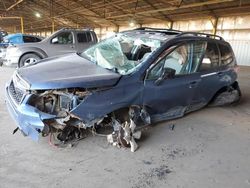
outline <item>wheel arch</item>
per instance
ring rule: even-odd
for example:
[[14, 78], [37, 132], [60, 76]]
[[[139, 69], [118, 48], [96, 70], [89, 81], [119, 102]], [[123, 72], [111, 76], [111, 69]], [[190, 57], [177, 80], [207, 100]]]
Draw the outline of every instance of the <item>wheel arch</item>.
[[224, 86], [217, 91], [212, 97], [209, 101], [208, 104], [208, 105], [212, 103], [216, 98], [217, 96], [223, 92], [227, 91], [232, 88], [239, 91], [240, 98], [242, 94], [241, 95], [241, 91], [239, 87], [238, 81], [233, 82], [232, 84]]
[[41, 49], [36, 49], [38, 50], [34, 49], [32, 50], [28, 50], [26, 51], [19, 57], [18, 64], [19, 65], [22, 58], [24, 56], [28, 54], [34, 54], [38, 56], [42, 59], [46, 58], [47, 57], [49, 56]]

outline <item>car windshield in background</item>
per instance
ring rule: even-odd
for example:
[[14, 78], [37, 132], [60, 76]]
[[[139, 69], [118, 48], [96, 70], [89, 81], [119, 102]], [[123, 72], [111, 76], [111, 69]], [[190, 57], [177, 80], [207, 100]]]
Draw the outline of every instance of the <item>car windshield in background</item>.
[[106, 39], [91, 47], [82, 53], [81, 56], [85, 57], [100, 66], [104, 68], [112, 70], [120, 74], [124, 75], [129, 74], [133, 72], [140, 66], [144, 59], [145, 59], [155, 50], [161, 46], [161, 40], [158, 39], [147, 37], [130, 36], [125, 34], [117, 34], [116, 36]]

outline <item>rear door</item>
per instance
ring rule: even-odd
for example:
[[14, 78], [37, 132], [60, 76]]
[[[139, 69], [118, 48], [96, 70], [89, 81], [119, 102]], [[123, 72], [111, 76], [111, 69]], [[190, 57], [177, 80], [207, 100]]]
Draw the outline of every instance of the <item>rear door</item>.
[[70, 31], [64, 31], [59, 33], [51, 39], [45, 48], [48, 55], [49, 56], [61, 55], [64, 54], [76, 52], [75, 41], [73, 33]]
[[96, 43], [95, 40], [96, 42], [96, 40], [91, 31], [84, 31], [80, 32], [77, 32], [76, 34], [77, 48], [77, 52], [82, 52], [83, 50]]
[[205, 103], [209, 102], [212, 97], [215, 93], [215, 92], [221, 88], [221, 85], [219, 81], [221, 74], [219, 71], [220, 63], [220, 56], [218, 47], [217, 43], [212, 42], [208, 42], [206, 50], [203, 58], [200, 64], [198, 71], [200, 75], [202, 84], [199, 85], [199, 89], [196, 95], [196, 99], [203, 103]]
[[[199, 63], [203, 56], [206, 45], [206, 42], [198, 41], [189, 41], [191, 42], [179, 44], [172, 47], [174, 49], [169, 52], [166, 51], [166, 55], [159, 59], [148, 71], [144, 84], [144, 92], [143, 99], [144, 105], [148, 107], [149, 111], [153, 118], [153, 121], [159, 121], [165, 119], [169, 119], [182, 116], [189, 107], [194, 103], [193, 99], [197, 91], [197, 88], [201, 81], [200, 76], [196, 71], [197, 71]], [[156, 81], [160, 76], [164, 67], [173, 69], [177, 72], [174, 77], [163, 80], [160, 84], [156, 84]]]
[[206, 51], [203, 59], [202, 60], [198, 71], [201, 77], [201, 83], [198, 88], [197, 99], [199, 98], [200, 101], [204, 103], [208, 103], [213, 97], [217, 92], [225, 86], [231, 85], [233, 81], [234, 82], [236, 78], [236, 73], [232, 70], [234, 69], [230, 69], [230, 66], [235, 64], [235, 60], [231, 50], [230, 48], [224, 45], [218, 44], [215, 42], [208, 42], [207, 45]]

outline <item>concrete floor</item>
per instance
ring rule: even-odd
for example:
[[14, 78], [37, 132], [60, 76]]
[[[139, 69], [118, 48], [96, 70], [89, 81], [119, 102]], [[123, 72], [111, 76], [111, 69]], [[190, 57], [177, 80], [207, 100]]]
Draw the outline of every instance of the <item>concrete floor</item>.
[[[0, 67], [0, 85], [1, 90], [0, 99], [0, 187], [30, 187], [34, 188], [39, 187], [64, 187], [123, 188], [131, 187], [136, 188], [160, 187], [183, 188], [219, 188], [223, 187], [232, 188], [238, 187], [243, 188], [250, 187], [250, 89], [249, 81], [250, 77], [250, 68], [241, 68], [239, 81], [243, 94], [243, 98], [239, 105], [233, 106], [210, 108], [206, 108], [188, 115], [183, 118], [168, 122], [164, 122], [147, 129], [143, 134], [143, 138], [139, 143], [140, 149], [132, 154], [129, 149], [118, 149], [108, 145], [105, 137], [89, 137], [79, 143], [75, 148], [56, 148], [48, 145], [48, 139], [44, 138], [37, 143], [28, 138], [23, 137], [19, 132], [12, 136], [12, 131], [16, 127], [6, 110], [4, 102], [4, 84], [11, 76], [15, 69]], [[175, 124], [174, 131], [169, 127], [171, 123]]]

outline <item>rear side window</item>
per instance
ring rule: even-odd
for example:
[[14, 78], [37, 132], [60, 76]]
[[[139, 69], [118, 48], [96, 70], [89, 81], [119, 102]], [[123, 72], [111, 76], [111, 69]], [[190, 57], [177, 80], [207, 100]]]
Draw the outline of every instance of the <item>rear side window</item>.
[[23, 39], [24, 43], [38, 42], [39, 42], [36, 37], [28, 36], [23, 36]]
[[77, 39], [79, 43], [85, 43], [93, 41], [92, 40], [90, 32], [85, 32], [83, 33], [78, 33], [77, 35]]
[[233, 63], [234, 61], [234, 57], [233, 52], [232, 52], [230, 47], [225, 45], [219, 44], [219, 46], [221, 54], [221, 63], [222, 67], [224, 65], [228, 65]]
[[206, 71], [213, 70], [219, 67], [219, 53], [218, 48], [216, 43], [207, 42], [207, 47], [202, 61], [199, 69], [200, 72]]

